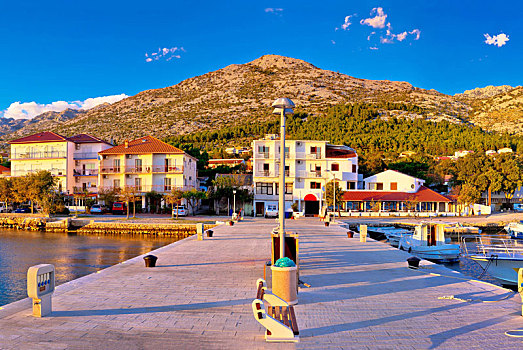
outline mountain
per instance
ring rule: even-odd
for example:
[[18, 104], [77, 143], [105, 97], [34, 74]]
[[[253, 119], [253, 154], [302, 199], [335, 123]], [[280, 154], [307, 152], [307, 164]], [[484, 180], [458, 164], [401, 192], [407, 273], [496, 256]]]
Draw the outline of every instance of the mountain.
[[[416, 105], [422, 108], [421, 113], [390, 108], [381, 110], [381, 117], [401, 116], [408, 118], [422, 118], [435, 121], [446, 120], [456, 123], [473, 122], [472, 113], [479, 113], [484, 94], [470, 96], [449, 96], [436, 91], [417, 88], [406, 82], [397, 82], [385, 80], [369, 80], [356, 78], [343, 74], [318, 68], [302, 60], [274, 55], [265, 55], [249, 63], [230, 65], [222, 69], [185, 80], [176, 85], [165, 88], [145, 91], [110, 105], [101, 106], [87, 111], [74, 111], [78, 115], [60, 120], [48, 116], [22, 126], [14, 133], [3, 136], [8, 139], [37, 131], [52, 130], [67, 136], [80, 133], [90, 133], [107, 140], [113, 139], [118, 142], [150, 134], [160, 138], [241, 123], [255, 123], [271, 118], [271, 104], [276, 98], [284, 96], [292, 99], [296, 105], [295, 112], [306, 112], [313, 115], [324, 113], [330, 105], [351, 102], [399, 102]], [[505, 90], [499, 90], [503, 93], [510, 93]]]

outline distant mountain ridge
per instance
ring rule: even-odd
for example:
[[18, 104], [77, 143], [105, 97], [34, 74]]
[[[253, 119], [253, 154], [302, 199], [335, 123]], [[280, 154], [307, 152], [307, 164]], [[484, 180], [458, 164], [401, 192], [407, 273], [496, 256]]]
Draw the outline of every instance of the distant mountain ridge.
[[[393, 117], [422, 118], [435, 121], [446, 120], [456, 123], [477, 123], [489, 130], [498, 130], [499, 124], [486, 124], [484, 114], [495, 113], [503, 114], [508, 106], [498, 109], [498, 105], [507, 102], [496, 97], [506, 95], [519, 101], [519, 97], [510, 95], [514, 88], [504, 86], [470, 90], [455, 96], [446, 95], [436, 91], [417, 88], [406, 82], [360, 79], [343, 74], [318, 68], [302, 60], [274, 55], [266, 55], [246, 64], [233, 64], [213, 72], [187, 79], [173, 86], [164, 88], [144, 91], [115, 103], [86, 111], [68, 110], [60, 114], [46, 113], [28, 121], [1, 121], [0, 132], [6, 140], [40, 131], [54, 131], [67, 136], [80, 133], [89, 133], [107, 140], [113, 139], [118, 142], [149, 134], [160, 138], [241, 123], [255, 123], [271, 118], [271, 104], [276, 98], [284, 96], [292, 99], [297, 106], [295, 110], [312, 114], [324, 113], [331, 105], [352, 102], [399, 102], [416, 105], [424, 109], [418, 113], [396, 110], [383, 110], [381, 114], [383, 118]], [[515, 116], [522, 111], [515, 102], [509, 109]], [[517, 125], [516, 120], [502, 126], [510, 129], [513, 122]]]

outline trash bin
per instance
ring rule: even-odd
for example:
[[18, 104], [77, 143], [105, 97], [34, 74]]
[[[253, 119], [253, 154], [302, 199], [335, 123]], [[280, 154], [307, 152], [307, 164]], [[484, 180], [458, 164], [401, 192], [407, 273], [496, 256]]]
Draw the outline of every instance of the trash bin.
[[156, 256], [152, 255], [148, 255], [143, 258], [145, 262], [145, 267], [154, 267], [156, 266], [156, 262], [158, 258]]
[[286, 219], [290, 219], [292, 216], [292, 212], [286, 211], [285, 213], [285, 217]]
[[298, 303], [297, 292], [297, 268], [295, 263], [290, 259], [286, 257], [277, 260], [275, 264], [271, 266], [272, 276], [272, 292], [287, 302], [291, 305], [294, 305]]
[[213, 237], [213, 231], [211, 230], [207, 230], [206, 233], [207, 233], [207, 237]]

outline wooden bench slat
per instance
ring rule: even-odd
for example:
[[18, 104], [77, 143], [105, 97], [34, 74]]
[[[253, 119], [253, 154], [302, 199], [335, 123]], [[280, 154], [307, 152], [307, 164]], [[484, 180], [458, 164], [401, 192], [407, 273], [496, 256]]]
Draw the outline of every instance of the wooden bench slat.
[[293, 331], [295, 335], [299, 335], [299, 331], [295, 315], [293, 306], [290, 306], [288, 312], [289, 310], [289, 316], [291, 323], [291, 328]]
[[284, 324], [288, 327], [292, 329], [291, 324], [290, 325], [289, 319], [288, 308], [284, 307], [282, 307], [282, 311], [281, 316], [282, 314], [282, 320], [283, 324]]

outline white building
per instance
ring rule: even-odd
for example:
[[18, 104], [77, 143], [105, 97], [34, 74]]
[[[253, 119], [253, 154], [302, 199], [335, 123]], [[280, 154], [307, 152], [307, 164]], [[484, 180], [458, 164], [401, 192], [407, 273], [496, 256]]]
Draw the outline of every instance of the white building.
[[365, 186], [364, 190], [389, 191], [396, 191], [401, 192], [414, 193], [418, 191], [420, 187], [424, 185], [425, 180], [419, 179], [394, 170], [387, 170], [372, 176], [368, 177], [364, 179]]
[[[335, 179], [343, 191], [356, 189], [358, 185], [358, 156], [354, 149], [346, 146], [332, 145], [325, 141], [295, 140], [286, 140], [285, 165], [285, 206], [288, 210], [293, 203], [297, 203], [300, 211], [304, 211], [307, 215], [318, 215], [322, 205], [326, 183]], [[278, 188], [280, 151], [279, 140], [272, 138], [253, 141], [253, 181], [255, 190], [254, 201], [254, 207], [255, 215], [262, 216], [268, 204], [278, 206]]]

